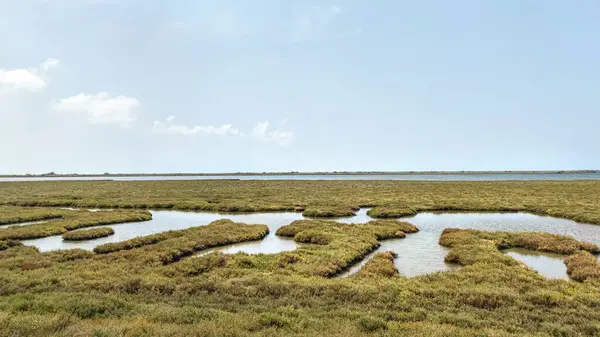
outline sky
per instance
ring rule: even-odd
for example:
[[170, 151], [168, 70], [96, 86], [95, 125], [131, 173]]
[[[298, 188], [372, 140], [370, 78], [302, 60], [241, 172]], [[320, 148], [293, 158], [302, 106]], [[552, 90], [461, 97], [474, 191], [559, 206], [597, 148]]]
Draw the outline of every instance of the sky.
[[600, 169], [600, 3], [596, 0], [468, 0], [446, 1], [288, 0], [0, 0], [0, 173], [13, 174], [54, 172], [70, 173], [330, 171], [493, 170]]

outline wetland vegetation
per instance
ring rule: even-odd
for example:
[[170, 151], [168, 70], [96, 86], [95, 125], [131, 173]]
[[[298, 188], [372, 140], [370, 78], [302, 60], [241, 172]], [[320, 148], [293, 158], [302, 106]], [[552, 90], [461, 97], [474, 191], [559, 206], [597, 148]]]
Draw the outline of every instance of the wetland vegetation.
[[[88, 227], [131, 222], [148, 221], [152, 217], [150, 213], [146, 211], [134, 211], [124, 210], [126, 211], [104, 212], [72, 211], [64, 211], [62, 218], [37, 224], [18, 226], [14, 226], [6, 228], [0, 228], [0, 239], [8, 239], [23, 240], [39, 238], [65, 234], [70, 231]], [[18, 209], [12, 208], [9, 212], [19, 212]]]
[[[467, 182], [357, 181], [187, 181], [91, 182], [0, 182], [0, 220], [7, 224], [44, 220], [48, 222], [0, 229], [0, 336], [248, 336], [330, 335], [517, 336], [591, 336], [600, 335], [600, 265], [594, 255], [600, 251], [596, 245], [577, 238], [542, 232], [511, 232], [447, 227], [437, 239], [448, 250], [446, 260], [463, 268], [408, 278], [399, 273], [394, 261], [403, 257], [388, 251], [377, 252], [355, 275], [342, 279], [334, 278], [390, 240], [407, 242], [421, 234], [418, 223], [412, 225], [410, 219], [383, 219], [427, 211], [526, 212], [560, 217], [600, 225], [600, 181]], [[97, 246], [94, 251], [75, 249], [45, 252], [24, 244], [31, 238], [79, 233], [76, 229], [136, 221], [141, 228], [153, 217], [146, 208], [219, 211], [308, 211], [335, 218], [338, 210], [355, 212], [359, 207], [373, 207], [369, 214], [382, 218], [358, 225], [323, 219], [300, 219], [278, 227], [275, 234], [295, 240], [297, 249], [274, 254], [224, 254], [218, 251], [195, 256], [208, 248], [263, 239], [269, 235], [269, 226], [224, 220]], [[509, 247], [560, 254], [573, 281], [547, 279], [501, 251]], [[89, 208], [112, 208], [113, 212], [68, 211], [58, 207]]]
[[46, 208], [28, 208], [5, 206], [0, 206], [0, 225], [15, 225], [28, 222], [33, 222], [61, 218], [67, 213], [63, 210], [50, 209]]
[[62, 240], [73, 241], [77, 241], [90, 240], [109, 236], [115, 233], [112, 228], [104, 227], [99, 228], [95, 228], [87, 230], [81, 230], [68, 232], [62, 235]]
[[519, 212], [526, 212], [570, 219], [584, 223], [600, 224], [600, 182], [593, 181], [504, 181], [458, 182], [390, 181], [130, 181], [71, 181], [9, 182], [0, 184], [0, 205], [90, 208], [125, 208], [193, 210], [228, 212], [254, 212], [295, 211], [297, 207], [355, 209], [374, 206], [369, 214], [379, 218], [405, 216], [427, 211]]

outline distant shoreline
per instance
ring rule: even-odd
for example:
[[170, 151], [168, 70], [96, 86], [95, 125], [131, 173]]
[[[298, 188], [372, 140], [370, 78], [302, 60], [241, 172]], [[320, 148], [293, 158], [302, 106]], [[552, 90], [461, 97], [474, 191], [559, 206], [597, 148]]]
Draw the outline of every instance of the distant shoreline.
[[208, 177], [215, 176], [229, 176], [233, 177], [240, 176], [309, 176], [313, 175], [324, 176], [337, 176], [350, 175], [354, 176], [361, 175], [367, 176], [372, 175], [486, 175], [509, 174], [530, 174], [534, 175], [545, 174], [593, 174], [600, 173], [600, 170], [532, 170], [530, 171], [396, 171], [369, 171], [311, 172], [248, 172], [226, 173], [138, 173], [128, 174], [124, 173], [108, 174], [60, 174], [56, 173], [38, 174], [20, 174], [12, 175], [8, 174], [2, 175], [0, 173], [0, 178], [42, 178], [101, 177], [177, 177], [204, 176]]

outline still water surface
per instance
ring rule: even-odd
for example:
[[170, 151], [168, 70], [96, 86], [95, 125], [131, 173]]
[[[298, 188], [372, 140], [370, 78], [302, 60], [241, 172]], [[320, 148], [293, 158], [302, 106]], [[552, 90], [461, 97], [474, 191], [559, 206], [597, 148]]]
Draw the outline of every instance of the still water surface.
[[24, 241], [25, 244], [38, 247], [42, 251], [79, 248], [90, 250], [99, 245], [127, 240], [138, 237], [174, 230], [186, 229], [192, 227], [206, 225], [214, 221], [227, 218], [237, 222], [241, 222], [249, 224], [264, 224], [268, 226], [270, 231], [268, 237], [261, 241], [252, 244], [246, 243], [249, 252], [264, 252], [275, 253], [295, 249], [298, 245], [292, 240], [281, 238], [275, 235], [276, 230], [282, 226], [303, 218], [302, 214], [292, 212], [276, 213], [229, 214], [205, 212], [157, 211], [151, 211], [153, 217], [150, 221], [102, 226], [113, 228], [116, 233], [112, 236], [86, 241], [75, 242], [63, 241], [61, 236], [56, 236]]
[[[467, 228], [494, 231], [513, 231], [517, 232], [530, 231], [546, 232], [571, 236], [577, 239], [594, 243], [600, 245], [600, 226], [579, 223], [569, 220], [540, 216], [524, 213], [422, 213], [415, 216], [400, 219], [414, 224], [421, 230], [416, 234], [408, 234], [406, 238], [381, 241], [380, 248], [340, 276], [348, 276], [358, 271], [376, 252], [393, 251], [398, 254], [395, 264], [401, 274], [407, 276], [414, 276], [434, 272], [451, 270], [458, 267], [443, 262], [449, 250], [439, 245], [438, 240], [444, 228]], [[24, 241], [26, 245], [36, 246], [42, 251], [78, 248], [90, 250], [101, 244], [126, 240], [136, 237], [204, 225], [216, 220], [227, 218], [237, 222], [252, 224], [266, 224], [270, 230], [269, 236], [262, 240], [216, 248], [210, 251], [221, 251], [227, 253], [245, 252], [250, 254], [261, 253], [272, 254], [296, 249], [298, 245], [291, 239], [278, 237], [274, 234], [278, 228], [297, 220], [305, 219], [302, 214], [293, 212], [272, 213], [230, 214], [200, 212], [152, 211], [153, 219], [146, 222], [122, 224], [107, 226], [115, 229], [115, 236], [80, 242], [63, 241], [60, 236]], [[548, 277], [556, 277], [564, 272], [564, 265], [540, 258], [535, 259], [522, 252], [508, 253]], [[368, 209], [361, 209], [356, 216], [335, 220], [344, 223], [363, 223], [373, 220], [366, 213]]]
[[[415, 276], [440, 271], [447, 271], [457, 268], [457, 266], [445, 263], [444, 258], [450, 250], [438, 244], [439, 238], [444, 228], [452, 228], [475, 229], [490, 231], [500, 231], [523, 232], [532, 231], [559, 234], [571, 236], [579, 240], [592, 242], [600, 246], [600, 226], [588, 224], [582, 224], [569, 220], [535, 215], [524, 213], [422, 213], [415, 216], [400, 219], [414, 224], [421, 230], [417, 233], [407, 235], [405, 239], [397, 239], [382, 241], [381, 247], [358, 264], [344, 273], [339, 277], [346, 277], [356, 272], [377, 252], [394, 251], [399, 255], [395, 260], [395, 264], [401, 274], [407, 276]], [[544, 268], [539, 269], [534, 265], [528, 265], [544, 275]], [[559, 267], [564, 270], [564, 264]], [[529, 260], [522, 259], [525, 263]]]
[[17, 223], [10, 224], [0, 225], [0, 228], [16, 227], [21, 226], [32, 225], [44, 223], [48, 221], [49, 220], [42, 220], [38, 221], [34, 221]]
[[503, 251], [506, 255], [524, 263], [539, 273], [547, 278], [556, 279], [562, 279], [569, 280], [569, 278], [564, 260], [566, 256], [558, 254], [539, 252], [516, 248], [518, 249], [511, 249]]

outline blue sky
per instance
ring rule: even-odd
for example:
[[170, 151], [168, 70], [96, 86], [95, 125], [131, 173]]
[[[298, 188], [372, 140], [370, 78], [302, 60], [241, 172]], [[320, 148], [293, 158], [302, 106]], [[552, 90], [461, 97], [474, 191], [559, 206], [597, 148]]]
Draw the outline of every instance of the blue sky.
[[82, 172], [226, 172], [249, 171], [595, 169], [600, 169], [600, 1], [523, 0], [485, 1], [312, 1], [240, 0], [236, 1], [80, 0], [0, 0], [0, 173]]

